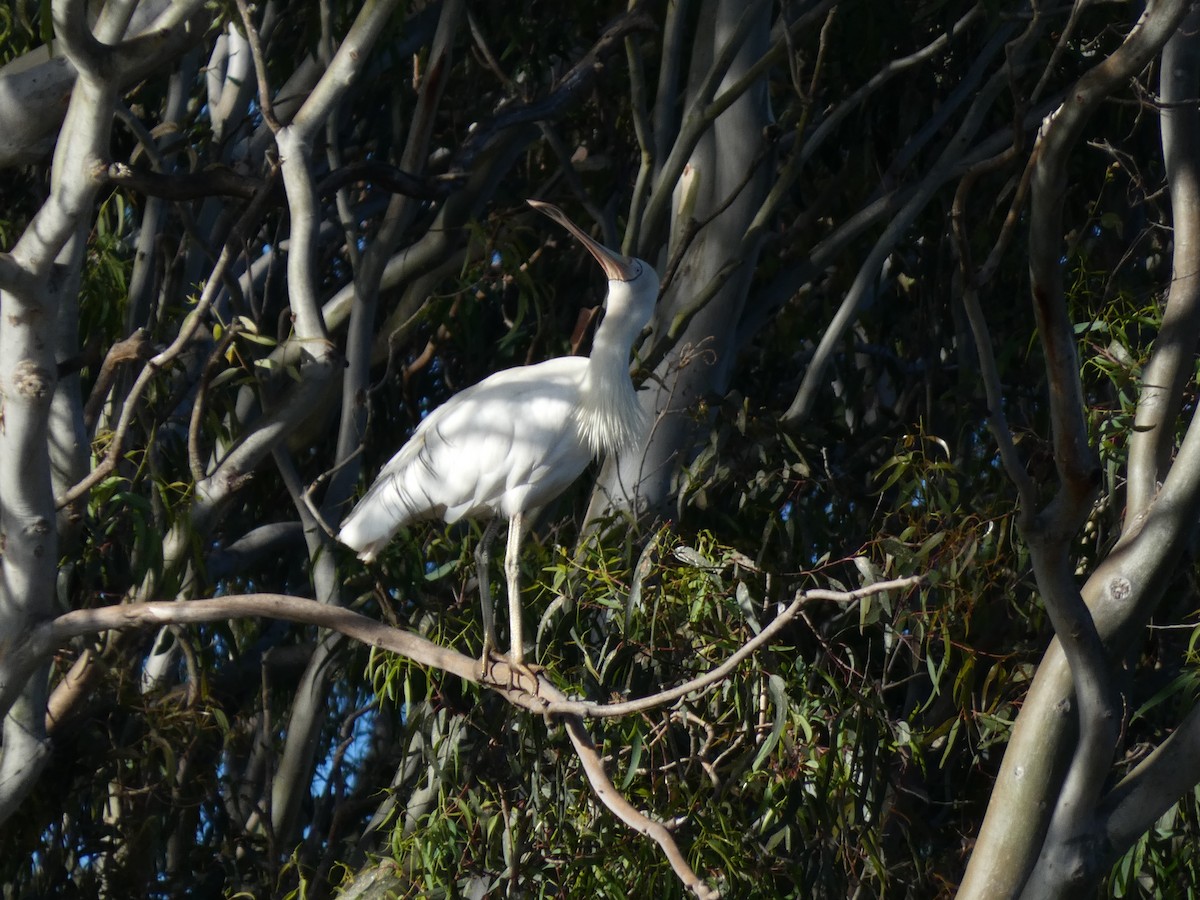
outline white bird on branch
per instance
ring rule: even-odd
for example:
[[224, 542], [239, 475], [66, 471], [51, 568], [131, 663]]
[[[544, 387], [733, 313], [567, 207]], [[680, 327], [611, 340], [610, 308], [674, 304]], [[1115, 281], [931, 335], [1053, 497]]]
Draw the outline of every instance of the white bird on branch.
[[515, 668], [525, 668], [518, 576], [519, 549], [529, 516], [564, 491], [596, 456], [631, 449], [645, 428], [645, 414], [640, 408], [628, 369], [632, 344], [651, 317], [659, 290], [659, 277], [648, 262], [618, 254], [593, 240], [553, 205], [529, 199], [530, 205], [552, 218], [578, 238], [603, 268], [609, 280], [603, 320], [596, 332], [590, 357], [563, 357], [496, 373], [458, 394], [428, 415], [380, 474], [343, 523], [337, 539], [357, 551], [360, 560], [372, 561], [400, 527], [418, 519], [441, 518], [450, 524], [464, 517], [492, 517], [475, 551], [484, 629], [482, 663], [485, 676], [497, 644], [487, 571], [489, 546], [496, 534], [500, 517], [508, 518], [508, 540], [505, 561], [509, 605], [510, 649], [507, 660]]

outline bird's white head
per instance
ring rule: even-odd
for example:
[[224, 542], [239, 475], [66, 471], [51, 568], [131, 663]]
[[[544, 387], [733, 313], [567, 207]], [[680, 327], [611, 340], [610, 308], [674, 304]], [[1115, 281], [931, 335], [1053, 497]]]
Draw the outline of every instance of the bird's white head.
[[616, 315], [626, 318], [639, 331], [648, 323], [653, 313], [659, 290], [659, 278], [653, 266], [641, 259], [625, 256], [597, 242], [566, 216], [557, 206], [530, 198], [527, 203], [564, 227], [585, 246], [603, 269], [610, 283], [607, 304], [607, 313], [610, 317]]
[[592, 350], [580, 387], [580, 398], [575, 413], [583, 439], [594, 455], [633, 448], [648, 427], [649, 413], [641, 408], [629, 372], [629, 358], [632, 346], [653, 313], [659, 290], [659, 278], [653, 267], [643, 260], [625, 256], [599, 244], [572, 222], [556, 206], [529, 199], [529, 204], [562, 225], [584, 245], [604, 270], [609, 280], [604, 317], [594, 337]]

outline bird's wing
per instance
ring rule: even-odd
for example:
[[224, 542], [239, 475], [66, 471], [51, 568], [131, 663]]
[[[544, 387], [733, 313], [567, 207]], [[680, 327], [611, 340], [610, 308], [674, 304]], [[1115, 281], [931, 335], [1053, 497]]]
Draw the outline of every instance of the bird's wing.
[[507, 516], [545, 504], [579, 476], [590, 458], [575, 416], [586, 360], [567, 356], [531, 366], [504, 370], [455, 395], [425, 418], [404, 447], [386, 464], [373, 484], [346, 519], [338, 538], [370, 560], [402, 525], [418, 518], [441, 517], [450, 523], [462, 517], [487, 514]]
[[581, 473], [590, 456], [580, 440], [574, 414], [586, 361], [580, 358], [559, 358], [533, 366], [502, 371], [460, 394], [435, 412], [415, 461], [407, 467], [405, 482], [414, 494], [423, 494], [431, 507], [448, 521], [486, 513], [508, 516], [548, 501]]

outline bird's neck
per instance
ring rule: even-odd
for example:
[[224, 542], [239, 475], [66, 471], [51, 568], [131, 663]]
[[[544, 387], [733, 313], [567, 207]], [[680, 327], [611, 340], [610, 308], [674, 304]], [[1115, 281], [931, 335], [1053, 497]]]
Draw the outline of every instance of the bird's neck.
[[640, 325], [610, 311], [596, 332], [581, 391], [581, 402], [576, 414], [584, 439], [594, 455], [620, 452], [635, 445], [644, 432], [646, 413], [641, 409], [629, 372], [629, 358], [633, 342], [640, 331]]

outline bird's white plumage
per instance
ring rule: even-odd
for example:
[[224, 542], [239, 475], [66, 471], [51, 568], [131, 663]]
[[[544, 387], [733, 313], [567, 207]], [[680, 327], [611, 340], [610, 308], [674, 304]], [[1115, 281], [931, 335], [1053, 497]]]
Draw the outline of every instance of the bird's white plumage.
[[[566, 357], [500, 372], [459, 393], [427, 416], [404, 446], [383, 468], [378, 477], [344, 522], [337, 538], [366, 561], [374, 559], [400, 527], [417, 519], [440, 518], [450, 523], [464, 517], [500, 516], [511, 520], [505, 570], [508, 576], [512, 663], [521, 665], [520, 624], [515, 556], [525, 514], [546, 504], [569, 486], [596, 455], [627, 449], [643, 430], [644, 420], [628, 371], [631, 345], [652, 314], [659, 287], [657, 274], [646, 262], [622, 256], [596, 243], [553, 206], [529, 202], [568, 229], [588, 248], [610, 278], [604, 318], [596, 333], [590, 358]], [[489, 528], [478, 554], [484, 609], [485, 657], [493, 640], [491, 607], [486, 580], [486, 545], [492, 532]]]
[[360, 559], [372, 560], [401, 526], [422, 518], [440, 518], [451, 524], [461, 518], [494, 515], [510, 518], [515, 512], [539, 507], [559, 494], [584, 471], [593, 454], [582, 437], [578, 400], [587, 368], [586, 358], [566, 357], [500, 372], [461, 392], [428, 415], [402, 449], [385, 465], [373, 485], [343, 524], [338, 540], [359, 551]]

